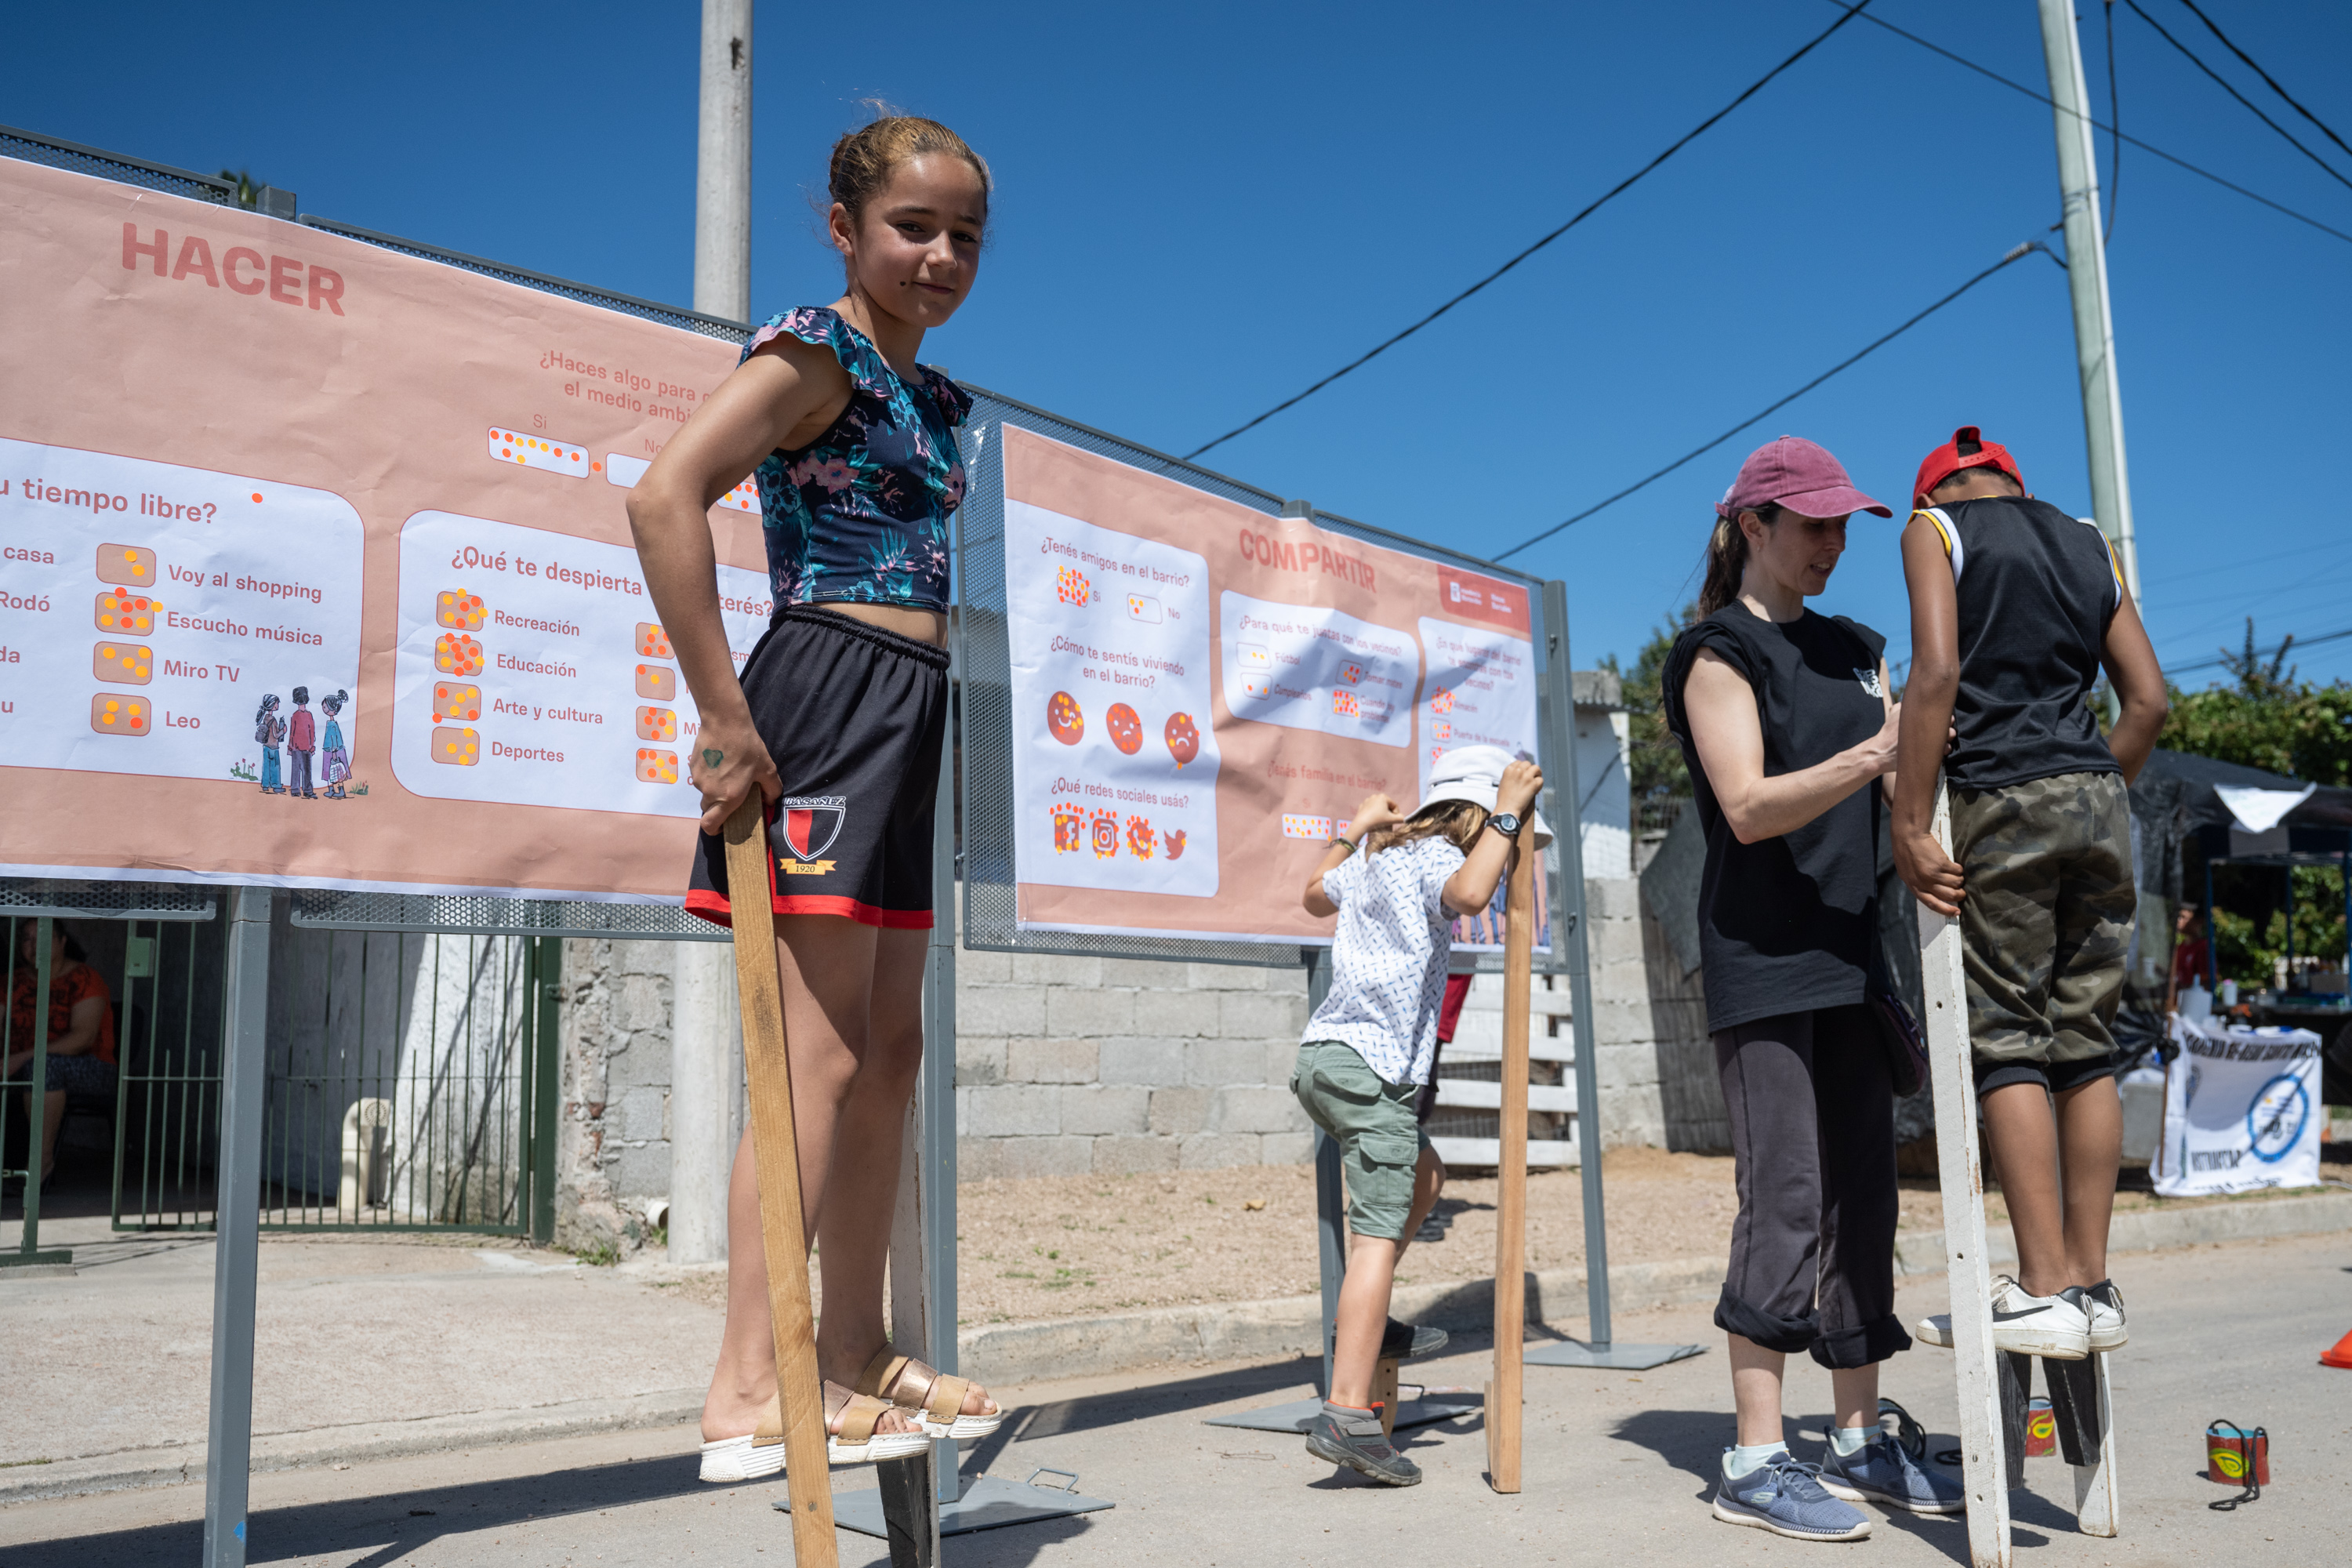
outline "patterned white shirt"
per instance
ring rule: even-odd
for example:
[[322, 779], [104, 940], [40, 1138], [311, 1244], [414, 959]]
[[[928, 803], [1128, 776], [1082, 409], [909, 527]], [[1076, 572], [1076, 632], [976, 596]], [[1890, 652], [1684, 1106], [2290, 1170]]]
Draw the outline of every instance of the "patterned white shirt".
[[1303, 1041], [1337, 1040], [1351, 1046], [1384, 1082], [1422, 1085], [1430, 1079], [1451, 943], [1451, 919], [1441, 903], [1444, 884], [1465, 861], [1465, 853], [1442, 837], [1430, 837], [1372, 855], [1357, 853], [1323, 877], [1325, 894], [1339, 908], [1330, 990], [1306, 1026]]

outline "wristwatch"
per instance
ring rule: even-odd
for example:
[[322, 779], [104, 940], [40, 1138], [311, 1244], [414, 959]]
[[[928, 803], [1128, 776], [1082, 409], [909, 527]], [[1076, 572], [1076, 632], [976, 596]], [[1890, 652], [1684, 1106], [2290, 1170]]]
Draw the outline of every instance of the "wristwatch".
[[1488, 817], [1486, 826], [1499, 832], [1508, 838], [1516, 839], [1521, 830], [1521, 819], [1514, 813], [1496, 813]]

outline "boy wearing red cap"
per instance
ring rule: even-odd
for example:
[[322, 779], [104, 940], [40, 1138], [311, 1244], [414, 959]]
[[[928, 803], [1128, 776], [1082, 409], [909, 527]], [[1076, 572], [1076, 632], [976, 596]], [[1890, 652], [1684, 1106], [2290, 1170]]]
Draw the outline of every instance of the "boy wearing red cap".
[[[1913, 661], [1905, 698], [1892, 838], [1897, 870], [1926, 905], [1960, 920], [1971, 1046], [1987, 1145], [2014, 1228], [2020, 1271], [1995, 1280], [1991, 1310], [1997, 1348], [2063, 1360], [2118, 1348], [2126, 1341], [2121, 1298], [2106, 1276], [2105, 1249], [2122, 1137], [2111, 1035], [2136, 910], [2126, 785], [2145, 763], [2167, 712], [2164, 679], [2107, 542], [2096, 528], [2027, 494], [2010, 453], [1968, 426], [1921, 464], [1902, 548], [1913, 616]], [[2088, 699], [2103, 667], [2121, 703], [2121, 719], [2103, 739]], [[1939, 763], [1948, 790], [1952, 853], [1948, 857], [1930, 829]], [[1949, 1343], [1948, 1323], [1930, 1319], [1921, 1337]]]

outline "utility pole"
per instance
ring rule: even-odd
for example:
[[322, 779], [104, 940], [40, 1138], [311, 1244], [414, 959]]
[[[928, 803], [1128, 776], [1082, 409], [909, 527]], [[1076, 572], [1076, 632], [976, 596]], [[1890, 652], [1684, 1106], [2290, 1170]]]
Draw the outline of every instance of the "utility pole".
[[[739, 1138], [743, 1077], [733, 952], [724, 942], [672, 942], [671, 1176], [668, 1220], [669, 1255], [673, 1262], [700, 1265], [723, 1261], [728, 1256], [727, 1205], [730, 1171]], [[702, 0], [693, 310], [737, 322], [750, 317], [751, 0]]]
[[2116, 549], [2127, 589], [2137, 602], [2139, 583], [2115, 353], [2115, 341], [2105, 255], [2092, 123], [2072, 0], [2038, 0], [2054, 124], [2067, 261], [2084, 409], [2092, 501], [2098, 526]]
[[749, 320], [752, 0], [703, 0], [693, 309], [738, 322]]

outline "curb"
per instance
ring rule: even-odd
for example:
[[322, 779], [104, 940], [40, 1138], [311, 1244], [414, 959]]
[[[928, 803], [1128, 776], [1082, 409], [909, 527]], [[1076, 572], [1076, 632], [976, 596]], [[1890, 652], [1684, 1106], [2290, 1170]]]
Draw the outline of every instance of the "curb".
[[[698, 1419], [706, 1392], [698, 1387], [612, 1397], [583, 1399], [516, 1409], [503, 1409], [254, 1435], [250, 1468], [255, 1473], [465, 1449], [478, 1446], [540, 1441], [599, 1432], [667, 1426]], [[205, 1447], [200, 1442], [23, 1465], [0, 1472], [0, 1505], [149, 1487], [201, 1484], [205, 1475]]]

